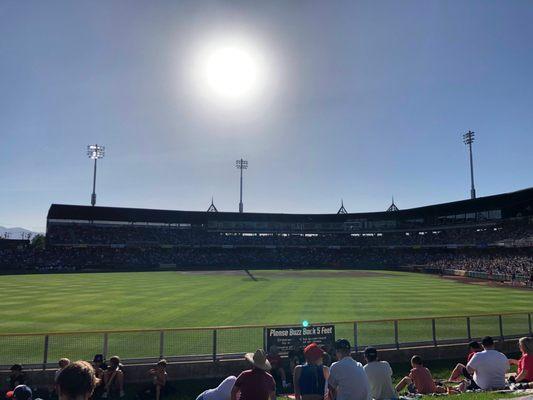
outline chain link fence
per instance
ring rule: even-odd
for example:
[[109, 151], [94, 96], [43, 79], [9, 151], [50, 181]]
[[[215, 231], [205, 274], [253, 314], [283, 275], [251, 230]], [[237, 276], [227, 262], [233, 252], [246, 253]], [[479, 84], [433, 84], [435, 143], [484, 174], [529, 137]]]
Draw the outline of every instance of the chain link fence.
[[[113, 355], [119, 355], [123, 361], [151, 362], [164, 357], [170, 360], [183, 361], [214, 360], [242, 357], [243, 353], [265, 347], [264, 326], [184, 328], [157, 330], [104, 331], [38, 334], [0, 334], [0, 367], [5, 368], [14, 363], [45, 367], [55, 365], [60, 358], [81, 359], [91, 360], [95, 354], [102, 354], [107, 358]], [[335, 326], [336, 338], [348, 338], [357, 352], [370, 345], [380, 348], [398, 348], [462, 343], [488, 335], [502, 340], [516, 338], [532, 334], [532, 312], [517, 313], [385, 320], [371, 321], [349, 321], [328, 323]]]

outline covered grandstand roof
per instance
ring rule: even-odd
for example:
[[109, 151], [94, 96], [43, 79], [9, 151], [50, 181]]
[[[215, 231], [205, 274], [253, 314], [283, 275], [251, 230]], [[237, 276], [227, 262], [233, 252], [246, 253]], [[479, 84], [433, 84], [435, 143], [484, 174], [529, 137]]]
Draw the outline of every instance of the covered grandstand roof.
[[72, 205], [52, 204], [48, 213], [48, 220], [109, 221], [155, 223], [179, 223], [204, 224], [211, 220], [224, 221], [261, 221], [300, 222], [306, 223], [313, 222], [342, 222], [357, 219], [366, 219], [379, 220], [424, 218], [463, 213], [473, 213], [496, 209], [502, 210], [503, 218], [513, 216], [518, 213], [532, 215], [533, 197], [533, 187], [524, 190], [472, 199], [401, 210], [393, 213], [387, 212], [377, 212], [334, 214], [301, 214], [220, 212], [214, 213], [203, 211], [182, 211], [130, 208]]

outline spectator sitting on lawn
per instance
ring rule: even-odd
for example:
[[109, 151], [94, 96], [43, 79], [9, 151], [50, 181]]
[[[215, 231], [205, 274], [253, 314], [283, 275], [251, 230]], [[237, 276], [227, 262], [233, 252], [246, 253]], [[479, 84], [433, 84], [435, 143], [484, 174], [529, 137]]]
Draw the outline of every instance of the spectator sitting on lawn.
[[64, 368], [70, 364], [70, 360], [67, 358], [61, 358], [58, 362], [59, 369], [55, 371], [54, 382], [58, 383], [57, 382], [57, 379], [59, 375]]
[[26, 385], [18, 385], [14, 390], [7, 393], [6, 396], [7, 399], [20, 400], [32, 400], [33, 393], [32, 392], [31, 388]]
[[424, 367], [422, 359], [420, 356], [416, 355], [411, 358], [411, 364], [412, 368], [408, 376], [404, 377], [396, 386], [396, 390], [399, 394], [407, 385], [409, 392], [414, 393], [422, 394], [424, 395], [438, 393], [446, 393], [447, 389], [441, 386], [436, 385], [428, 368]]
[[13, 364], [10, 369], [10, 373], [8, 382], [9, 390], [13, 390], [18, 386], [24, 384], [26, 381], [26, 377], [23, 371], [23, 368], [21, 364]]
[[234, 376], [228, 376], [216, 389], [208, 389], [198, 396], [196, 400], [231, 400], [231, 392], [234, 386], [235, 382], [237, 378]]
[[279, 350], [277, 346], [274, 345], [270, 347], [269, 352], [267, 359], [270, 363], [271, 367], [271, 373], [275, 380], [277, 378], [281, 379], [281, 384], [283, 388], [287, 388], [288, 386], [286, 379], [286, 375], [285, 371], [283, 367], [283, 360], [279, 354]]
[[77, 361], [72, 363], [71, 363], [62, 370], [57, 379], [59, 400], [87, 400], [91, 397], [97, 382], [93, 367], [88, 362], [82, 361]]
[[[461, 363], [458, 363], [452, 372], [448, 382], [458, 382], [462, 381], [461, 376], [469, 380], [473, 379], [468, 372], [465, 365]], [[476, 353], [482, 351], [481, 345], [476, 341], [472, 341], [468, 344], [468, 348], [467, 363], [468, 363]]]
[[375, 400], [396, 399], [398, 396], [392, 382], [392, 376], [393, 372], [388, 361], [378, 361], [378, 353], [376, 348], [372, 347], [369, 347], [365, 349], [364, 355], [367, 363], [364, 367], [364, 370], [368, 378], [370, 386], [370, 392], [373, 399]]
[[336, 356], [339, 361], [333, 363], [330, 369], [330, 376], [328, 380], [329, 395], [331, 399], [340, 400], [366, 400], [370, 398], [370, 388], [367, 376], [361, 364], [351, 357], [351, 347], [349, 341], [345, 339], [340, 339], [335, 342]]
[[329, 367], [331, 366], [333, 362], [337, 361], [335, 357], [335, 352], [331, 345], [329, 344], [324, 344], [322, 348], [324, 350], [323, 363], [325, 366]]
[[64, 368], [70, 364], [70, 360], [67, 358], [61, 358], [58, 362], [58, 366], [59, 368], [55, 371], [54, 378], [54, 384], [52, 389], [54, 393], [58, 394], [57, 379], [58, 377], [61, 372]]
[[150, 375], [152, 375], [153, 383], [152, 381], [156, 400], [160, 400], [161, 396], [164, 391], [166, 385], [167, 379], [167, 374], [166, 370], [167, 364], [166, 360], [162, 359], [155, 366], [155, 367], [149, 370]]
[[289, 365], [289, 369], [291, 376], [294, 376], [294, 370], [297, 365], [301, 365], [305, 363], [305, 358], [303, 352], [303, 347], [300, 340], [294, 337], [291, 342], [291, 349], [288, 353]]
[[93, 359], [92, 365], [95, 371], [96, 377], [103, 380], [104, 371], [108, 368], [105, 362], [103, 354], [96, 354]]
[[517, 374], [508, 380], [512, 383], [528, 383], [533, 382], [533, 337], [523, 337], [519, 339], [519, 348], [523, 356], [519, 360], [513, 359], [509, 359], [509, 365], [517, 365]]
[[105, 391], [104, 376], [104, 372], [107, 368], [107, 364], [105, 362], [103, 354], [96, 354], [93, 359], [92, 366], [94, 370], [96, 378], [97, 378], [97, 382], [92, 398], [98, 399], [102, 396]]
[[324, 399], [326, 388], [326, 383], [329, 377], [329, 369], [322, 364], [324, 352], [316, 343], [312, 343], [304, 349], [304, 355], [307, 362], [303, 365], [299, 365], [295, 367], [293, 381], [296, 400], [320, 400]]
[[105, 391], [102, 396], [102, 398], [109, 398], [124, 397], [124, 374], [122, 370], [122, 365], [118, 356], [114, 356], [109, 359], [109, 364], [108, 368], [104, 371], [104, 379]]
[[469, 390], [473, 390], [477, 389], [488, 390], [502, 389], [506, 387], [505, 376], [509, 369], [509, 363], [506, 356], [494, 348], [494, 340], [489, 336], [485, 336], [482, 341], [483, 351], [476, 353], [468, 363], [466, 367], [469, 374], [473, 375], [473, 379], [466, 388], [464, 386], [460, 389]]
[[[264, 351], [259, 349], [254, 353], [247, 353], [244, 358], [252, 364], [252, 370], [243, 371], [236, 380], [231, 392], [231, 400], [237, 400], [238, 397], [241, 400], [275, 400], [275, 391], [276, 387], [274, 379], [268, 372], [271, 368], [270, 364], [267, 359]], [[240, 397], [236, 396], [240, 393]]]

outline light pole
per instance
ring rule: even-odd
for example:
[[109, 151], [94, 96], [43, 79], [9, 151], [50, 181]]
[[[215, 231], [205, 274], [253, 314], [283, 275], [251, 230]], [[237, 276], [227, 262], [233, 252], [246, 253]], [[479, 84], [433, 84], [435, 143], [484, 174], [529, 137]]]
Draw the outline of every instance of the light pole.
[[248, 168], [248, 161], [244, 160], [242, 158], [236, 161], [236, 168], [240, 170], [240, 196], [239, 209], [239, 213], [243, 213], [243, 203], [242, 199], [243, 195], [243, 170]]
[[463, 134], [463, 143], [469, 147], [470, 169], [471, 181], [471, 199], [475, 199], [476, 197], [476, 193], [474, 183], [473, 159], [472, 150], [472, 143], [474, 142], [475, 138], [475, 134], [474, 132], [469, 130], [467, 133]]
[[97, 160], [103, 158], [105, 154], [105, 146], [93, 145], [87, 145], [87, 154], [90, 159], [94, 160], [93, 186], [93, 189], [91, 197], [91, 205], [95, 207], [96, 201], [96, 195], [95, 191], [96, 183]]

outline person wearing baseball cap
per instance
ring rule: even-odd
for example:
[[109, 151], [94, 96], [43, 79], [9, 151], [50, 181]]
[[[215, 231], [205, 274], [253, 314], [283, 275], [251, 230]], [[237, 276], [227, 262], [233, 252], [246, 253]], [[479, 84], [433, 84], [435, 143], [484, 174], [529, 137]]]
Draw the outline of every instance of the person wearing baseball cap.
[[370, 392], [373, 399], [377, 400], [394, 399], [398, 398], [398, 394], [394, 388], [392, 381], [392, 370], [389, 363], [385, 361], [379, 361], [377, 349], [373, 347], [369, 347], [365, 349], [364, 355], [367, 363], [364, 367], [364, 370], [368, 378], [370, 386]]
[[7, 393], [6, 396], [8, 399], [19, 400], [31, 400], [33, 395], [32, 392], [31, 388], [26, 385], [18, 385], [14, 390]]
[[293, 381], [296, 400], [320, 400], [324, 399], [326, 390], [326, 382], [329, 377], [329, 368], [322, 365], [322, 361], [324, 352], [316, 343], [311, 343], [303, 351], [306, 362], [304, 365], [299, 365], [295, 367]]
[[244, 358], [252, 365], [252, 369], [243, 371], [237, 378], [231, 392], [231, 400], [237, 400], [237, 396], [240, 391], [240, 400], [275, 400], [276, 385], [272, 376], [267, 372], [272, 368], [267, 358], [266, 354], [263, 349], [259, 349], [254, 353], [247, 353]]
[[362, 365], [351, 357], [351, 347], [349, 341], [345, 339], [340, 339], [335, 342], [336, 357], [339, 361], [333, 363], [330, 369], [330, 376], [328, 382], [330, 397], [336, 400], [370, 400], [370, 387], [368, 379]]

